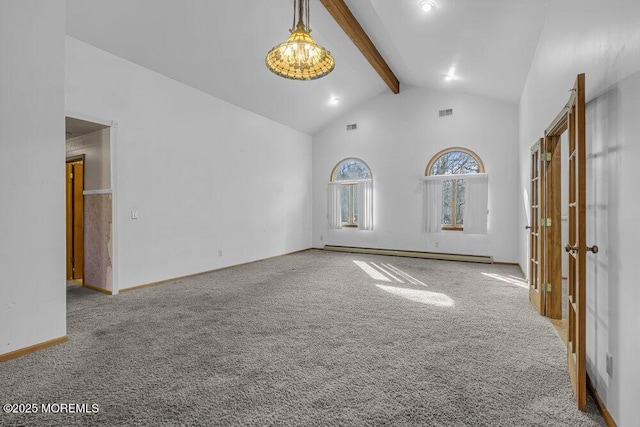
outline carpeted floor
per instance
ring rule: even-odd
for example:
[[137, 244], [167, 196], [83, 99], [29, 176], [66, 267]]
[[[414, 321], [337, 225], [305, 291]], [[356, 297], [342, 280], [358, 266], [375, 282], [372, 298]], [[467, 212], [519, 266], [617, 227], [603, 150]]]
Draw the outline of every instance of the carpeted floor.
[[565, 350], [549, 321], [537, 314], [529, 304], [527, 290], [516, 267], [324, 252], [314, 250], [245, 265], [110, 297], [76, 286], [68, 286], [68, 342], [0, 365], [0, 403], [57, 403], [98, 404], [98, 414], [41, 414], [19, 415], [0, 413], [0, 425], [306, 425], [537, 426], [605, 426], [591, 398], [587, 412], [577, 411], [566, 367]]

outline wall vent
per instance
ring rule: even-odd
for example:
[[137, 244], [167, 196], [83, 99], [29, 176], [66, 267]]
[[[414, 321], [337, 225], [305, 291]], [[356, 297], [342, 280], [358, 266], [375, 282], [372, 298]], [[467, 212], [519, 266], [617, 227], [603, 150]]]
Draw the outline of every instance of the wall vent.
[[444, 110], [440, 110], [439, 112], [439, 116], [441, 117], [445, 116], [449, 116], [453, 114], [453, 109], [446, 109]]
[[347, 130], [356, 130], [357, 128], [357, 124], [353, 123], [355, 124], [348, 124], [346, 127]]

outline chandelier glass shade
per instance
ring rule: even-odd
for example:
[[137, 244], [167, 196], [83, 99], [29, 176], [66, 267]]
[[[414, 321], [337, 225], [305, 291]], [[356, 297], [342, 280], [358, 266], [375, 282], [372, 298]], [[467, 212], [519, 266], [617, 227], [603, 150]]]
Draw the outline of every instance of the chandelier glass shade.
[[274, 73], [286, 78], [298, 80], [311, 80], [323, 77], [335, 69], [335, 62], [329, 51], [315, 43], [310, 34], [309, 21], [309, 0], [295, 0], [294, 5], [294, 23], [297, 9], [298, 23], [290, 30], [291, 34], [287, 40], [271, 49], [265, 59], [266, 67]]

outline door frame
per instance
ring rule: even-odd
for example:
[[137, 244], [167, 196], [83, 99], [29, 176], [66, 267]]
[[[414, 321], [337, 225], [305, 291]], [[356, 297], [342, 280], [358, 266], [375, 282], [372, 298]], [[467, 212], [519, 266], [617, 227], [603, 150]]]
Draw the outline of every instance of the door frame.
[[546, 157], [544, 186], [545, 214], [549, 226], [544, 229], [544, 271], [543, 276], [547, 285], [545, 296], [545, 316], [554, 319], [562, 319], [562, 248], [561, 181], [562, 174], [561, 167], [561, 133], [551, 135], [545, 132], [544, 147]]
[[111, 295], [117, 295], [119, 292], [120, 276], [119, 247], [119, 218], [117, 214], [118, 210], [119, 182], [119, 174], [118, 161], [120, 148], [117, 141], [118, 122], [114, 120], [105, 119], [67, 110], [65, 116], [104, 125], [110, 127], [110, 180], [112, 200], [112, 287]]

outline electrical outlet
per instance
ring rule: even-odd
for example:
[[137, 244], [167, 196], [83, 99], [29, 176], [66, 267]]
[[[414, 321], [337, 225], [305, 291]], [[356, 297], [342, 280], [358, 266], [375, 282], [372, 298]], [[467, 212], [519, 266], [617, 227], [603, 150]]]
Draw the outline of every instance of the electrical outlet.
[[323, 237], [322, 234], [320, 237], [320, 241], [323, 241]]
[[435, 243], [435, 247], [438, 248], [439, 247], [439, 243], [437, 240]]
[[612, 356], [608, 353], [606, 355], [606, 371], [608, 375], [612, 377], [613, 375], [613, 360]]
[[221, 257], [223, 256], [223, 252], [222, 250], [218, 250], [218, 256]]

